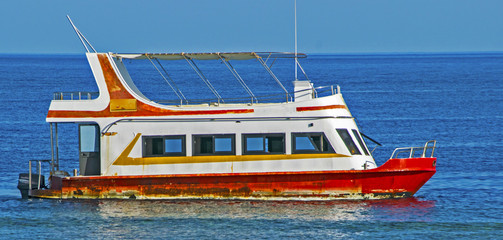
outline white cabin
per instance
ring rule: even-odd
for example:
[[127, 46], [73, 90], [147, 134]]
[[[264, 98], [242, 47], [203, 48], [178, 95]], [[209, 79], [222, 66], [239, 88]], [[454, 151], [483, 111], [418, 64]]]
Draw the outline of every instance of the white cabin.
[[[143, 95], [134, 84], [121, 59], [148, 59], [154, 64], [153, 60], [185, 60], [199, 71], [193, 60], [222, 60], [234, 74], [238, 72], [229, 64], [231, 60], [258, 59], [262, 64], [264, 56], [275, 57], [292, 57], [284, 53], [251, 53], [161, 54], [136, 54], [86, 53], [87, 57], [99, 89], [99, 95], [94, 98], [89, 94], [80, 93], [71, 100], [64, 93], [58, 94], [51, 103], [46, 121], [50, 123], [79, 123], [79, 153], [80, 169], [78, 175], [85, 176], [97, 175], [104, 176], [194, 174], [229, 173], [292, 172], [372, 169], [376, 165], [338, 88], [330, 88], [328, 96], [319, 97], [316, 89], [310, 81], [294, 81], [294, 93], [280, 103], [261, 103], [259, 99], [251, 93], [249, 102], [228, 104], [216, 94], [217, 101], [203, 104], [190, 104], [178, 88], [173, 90], [180, 98], [180, 103], [169, 105], [154, 102]], [[278, 80], [271, 71], [273, 78]]]

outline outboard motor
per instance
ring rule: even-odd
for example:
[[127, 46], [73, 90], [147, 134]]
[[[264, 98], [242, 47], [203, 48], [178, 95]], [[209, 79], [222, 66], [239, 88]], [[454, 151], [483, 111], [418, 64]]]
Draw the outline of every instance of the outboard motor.
[[[21, 191], [22, 198], [28, 198], [29, 188], [29, 173], [20, 173], [19, 176], [17, 188]], [[44, 175], [34, 174], [32, 174], [31, 179], [31, 188], [34, 189], [38, 189], [39, 187], [39, 178], [40, 180], [40, 188], [47, 188], [45, 185], [45, 179]]]

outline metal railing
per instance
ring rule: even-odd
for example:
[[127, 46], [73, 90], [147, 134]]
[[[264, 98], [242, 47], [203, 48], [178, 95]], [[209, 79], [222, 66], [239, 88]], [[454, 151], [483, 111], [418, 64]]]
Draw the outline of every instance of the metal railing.
[[[337, 85], [332, 85], [328, 86], [322, 86], [308, 89], [304, 89], [296, 92], [273, 94], [250, 97], [229, 98], [225, 98], [225, 103], [247, 103], [249, 104], [262, 103], [291, 102], [295, 100], [290, 97], [296, 93], [306, 92], [306, 94], [312, 94], [314, 99], [315, 98], [326, 96], [333, 95], [340, 93], [340, 87]], [[217, 105], [221, 103], [218, 99], [186, 99], [185, 104], [206, 104]], [[181, 104], [181, 100], [158, 100], [154, 102], [164, 104]]]
[[95, 99], [99, 96], [99, 92], [55, 92], [53, 95], [53, 100], [90, 100]]
[[38, 175], [37, 188], [35, 189], [41, 189], [41, 187], [45, 187], [46, 186], [41, 186], [42, 180], [42, 163], [47, 163], [50, 165], [51, 160], [29, 160], [29, 180], [28, 178], [29, 188], [30, 190], [33, 189], [32, 186], [32, 162], [37, 162], [37, 171]]
[[395, 158], [400, 158], [397, 156], [406, 154], [406, 157], [401, 157], [404, 158], [418, 158], [433, 157], [434, 151], [436, 147], [436, 140], [429, 140], [431, 141], [427, 141], [423, 147], [412, 147], [396, 148], [393, 152], [390, 158], [392, 159]]
[[[324, 96], [332, 95], [340, 93], [340, 87], [337, 85], [331, 85], [329, 86], [322, 86], [314, 88], [308, 89], [304, 89], [299, 91], [286, 93], [273, 94], [249, 97], [229, 98], [225, 98], [225, 103], [247, 103], [252, 104], [259, 103], [289, 102], [294, 101], [291, 96], [296, 93], [312, 91], [313, 98], [316, 98]], [[90, 100], [95, 99], [99, 96], [99, 92], [55, 92], [53, 95], [53, 100]], [[184, 99], [184, 101], [176, 100], [161, 100], [155, 101], [162, 104], [173, 104], [177, 105], [190, 104], [214, 104], [218, 105], [218, 104], [222, 103], [221, 99]]]

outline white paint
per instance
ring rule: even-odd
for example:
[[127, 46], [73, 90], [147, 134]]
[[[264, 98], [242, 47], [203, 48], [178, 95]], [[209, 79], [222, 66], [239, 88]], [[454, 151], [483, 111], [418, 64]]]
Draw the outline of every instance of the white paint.
[[[361, 148], [351, 130], [358, 129], [355, 122], [347, 108], [340, 108], [310, 111], [297, 111], [297, 107], [309, 107], [339, 105], [347, 106], [340, 92], [327, 97], [313, 98], [313, 85], [308, 81], [295, 81], [295, 91], [308, 89], [309, 90], [295, 95], [295, 102], [270, 104], [222, 104], [215, 106], [204, 105], [176, 106], [168, 106], [152, 102], [143, 95], [133, 83], [122, 62], [106, 54], [118, 78], [129, 93], [139, 101], [159, 108], [173, 110], [220, 110], [251, 109], [254, 113], [237, 114], [197, 115], [174, 116], [131, 117], [126, 121], [118, 122], [121, 118], [112, 117], [98, 118], [47, 118], [47, 122], [65, 122], [86, 123], [93, 122], [97, 123], [101, 130], [113, 123], [107, 131], [117, 133], [114, 135], [101, 137], [101, 163], [102, 175], [140, 175], [173, 174], [270, 172], [286, 172], [340, 170], [362, 170], [365, 163], [369, 163], [368, 168], [376, 168], [374, 160], [371, 156], [359, 155], [351, 155], [341, 139], [335, 129], [340, 128], [348, 129], [356, 145]], [[112, 165], [138, 132], [144, 136], [185, 135], [187, 156], [192, 156], [192, 135], [199, 134], [235, 134], [236, 150], [236, 155], [242, 155], [242, 134], [253, 133], [285, 133], [285, 154], [292, 154], [291, 134], [298, 132], [323, 132], [337, 153], [346, 155], [350, 157], [253, 161], [177, 164], [124, 166]], [[87, 111], [101, 111], [108, 106], [110, 99], [97, 53], [87, 53], [88, 60], [99, 88], [100, 94], [97, 99], [68, 101], [55, 100], [51, 102], [50, 110]], [[142, 139], [139, 138], [128, 157], [142, 158]]]

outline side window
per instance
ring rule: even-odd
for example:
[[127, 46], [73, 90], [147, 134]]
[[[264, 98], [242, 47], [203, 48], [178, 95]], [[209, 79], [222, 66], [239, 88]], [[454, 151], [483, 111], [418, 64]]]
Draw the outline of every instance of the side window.
[[345, 144], [349, 151], [352, 155], [361, 155], [361, 154], [356, 145], [352, 139], [347, 129], [336, 129], [339, 135]]
[[193, 155], [231, 155], [235, 154], [235, 135], [193, 135]]
[[333, 153], [335, 152], [332, 147], [323, 133], [292, 133], [292, 153]]
[[169, 156], [186, 156], [185, 143], [185, 135], [179, 135], [177, 136], [143, 136], [143, 156], [146, 157]]
[[79, 138], [80, 152], [99, 152], [100, 146], [100, 137], [99, 126], [97, 125], [92, 125], [83, 124], [79, 125]]
[[356, 129], [352, 129], [353, 134], [356, 138], [359, 144], [365, 155], [369, 156], [370, 155], [366, 147], [364, 142], [359, 133]]
[[285, 134], [243, 134], [243, 154], [285, 154]]
[[184, 139], [177, 137], [166, 137], [168, 138], [164, 138], [164, 150], [163, 154], [168, 155], [185, 155], [185, 139]]

